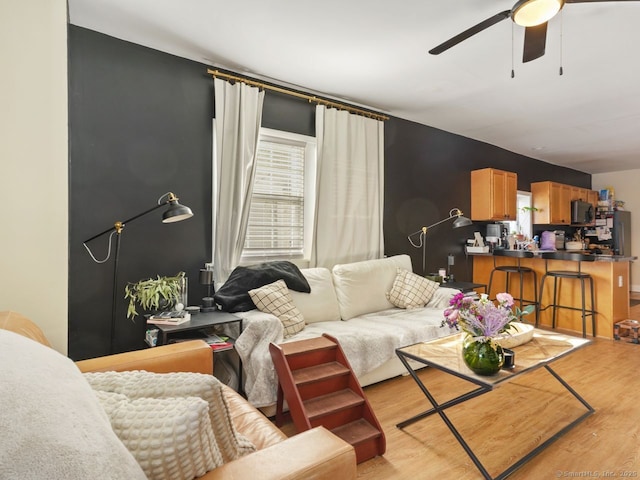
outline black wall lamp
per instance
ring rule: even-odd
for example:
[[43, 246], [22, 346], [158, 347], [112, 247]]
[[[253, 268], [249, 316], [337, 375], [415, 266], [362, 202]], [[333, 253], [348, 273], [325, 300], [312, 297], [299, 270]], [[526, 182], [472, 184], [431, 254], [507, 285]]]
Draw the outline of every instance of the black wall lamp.
[[[407, 238], [413, 247], [418, 248], [422, 248], [422, 272], [424, 276], [426, 273], [426, 235], [429, 229], [453, 219], [453, 228], [458, 228], [472, 225], [472, 221], [468, 218], [464, 216], [462, 211], [456, 207], [450, 210], [448, 217], [433, 224], [428, 226], [424, 226], [419, 230], [410, 234]], [[418, 243], [415, 243], [413, 238], [417, 236]]]
[[[111, 250], [113, 235], [116, 235], [114, 259], [111, 320], [110, 333], [110, 353], [115, 353], [115, 336], [117, 293], [117, 283], [119, 264], [120, 238], [126, 224], [130, 223], [145, 215], [163, 207], [168, 207], [162, 216], [162, 223], [172, 223], [177, 222], [191, 218], [193, 214], [190, 208], [179, 203], [178, 198], [173, 192], [167, 192], [159, 198], [156, 205], [124, 221], [116, 221], [113, 226], [98, 234], [91, 237], [83, 242], [84, 246], [93, 260], [97, 263], [102, 264], [109, 260], [111, 254]], [[110, 234], [107, 255], [103, 260], [97, 260], [86, 243], [88, 243], [106, 234]]]

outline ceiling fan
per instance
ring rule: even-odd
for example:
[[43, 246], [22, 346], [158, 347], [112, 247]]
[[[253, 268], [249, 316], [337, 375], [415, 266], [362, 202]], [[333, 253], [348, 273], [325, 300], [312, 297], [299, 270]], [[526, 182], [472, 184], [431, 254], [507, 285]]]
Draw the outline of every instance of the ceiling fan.
[[518, 0], [511, 10], [505, 10], [487, 19], [468, 29], [430, 50], [430, 54], [437, 55], [478, 33], [509, 17], [517, 24], [525, 27], [525, 33], [523, 55], [523, 62], [528, 62], [543, 56], [545, 52], [547, 23], [551, 19], [563, 8], [565, 3], [588, 3], [620, 1], [638, 1], [636, 0]]

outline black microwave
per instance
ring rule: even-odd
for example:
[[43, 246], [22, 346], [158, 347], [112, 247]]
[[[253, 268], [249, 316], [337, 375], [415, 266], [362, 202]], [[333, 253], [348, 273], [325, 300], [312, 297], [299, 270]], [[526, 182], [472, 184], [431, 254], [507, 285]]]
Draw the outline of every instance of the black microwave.
[[571, 224], [588, 224], [593, 222], [594, 218], [594, 213], [593, 204], [579, 200], [575, 200], [571, 202]]

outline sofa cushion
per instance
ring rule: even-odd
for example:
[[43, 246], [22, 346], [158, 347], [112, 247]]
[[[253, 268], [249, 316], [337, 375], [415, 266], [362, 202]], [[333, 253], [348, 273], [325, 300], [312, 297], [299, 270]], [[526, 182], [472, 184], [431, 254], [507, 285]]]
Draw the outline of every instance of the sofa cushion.
[[327, 268], [314, 268], [302, 269], [301, 271], [307, 280], [311, 289], [311, 293], [303, 293], [290, 290], [293, 302], [303, 315], [306, 324], [309, 324], [321, 321], [339, 321], [341, 317], [331, 273]]
[[387, 258], [337, 265], [332, 270], [335, 289], [342, 320], [348, 320], [357, 316], [393, 308], [395, 306], [386, 298], [386, 293], [390, 291], [397, 274], [397, 268], [413, 271], [409, 255], [398, 255]]
[[391, 303], [400, 308], [410, 309], [424, 307], [434, 295], [435, 291], [439, 288], [439, 284], [428, 279], [403, 269], [398, 268], [396, 277], [390, 291], [388, 292], [387, 297]]
[[292, 297], [284, 281], [279, 279], [278, 281], [250, 291], [249, 294], [253, 302], [258, 309], [263, 312], [272, 314], [279, 318], [283, 325], [285, 338], [289, 337], [299, 332], [304, 329], [305, 323], [304, 318], [296, 306], [294, 305]]
[[0, 437], [0, 478], [41, 479], [103, 478], [108, 479], [146, 479], [144, 473], [134, 458], [114, 433], [103, 409], [91, 388], [73, 362], [53, 349], [10, 331], [0, 330], [0, 384], [2, 388], [2, 407], [0, 411], [0, 423], [2, 430]]

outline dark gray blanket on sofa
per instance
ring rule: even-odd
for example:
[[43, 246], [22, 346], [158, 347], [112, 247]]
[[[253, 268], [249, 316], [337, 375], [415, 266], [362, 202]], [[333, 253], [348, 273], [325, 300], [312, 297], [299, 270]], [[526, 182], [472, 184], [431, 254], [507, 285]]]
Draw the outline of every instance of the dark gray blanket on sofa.
[[289, 289], [301, 292], [310, 293], [311, 289], [306, 279], [296, 265], [287, 261], [275, 261], [254, 265], [236, 267], [222, 287], [214, 295], [214, 300], [226, 312], [240, 312], [252, 310], [255, 306], [250, 297], [248, 291], [274, 282], [283, 279]]

